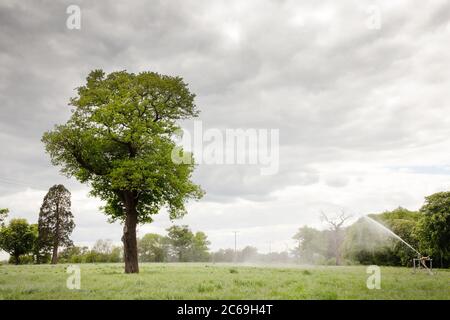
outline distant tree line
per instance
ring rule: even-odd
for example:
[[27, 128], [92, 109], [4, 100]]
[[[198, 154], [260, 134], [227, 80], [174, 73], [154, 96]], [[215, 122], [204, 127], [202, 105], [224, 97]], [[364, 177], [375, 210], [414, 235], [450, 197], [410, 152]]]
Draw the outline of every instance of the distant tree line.
[[[290, 263], [294, 262], [288, 251], [263, 254], [258, 252], [257, 248], [251, 246], [247, 246], [241, 250], [227, 249], [221, 249], [215, 252], [210, 252], [208, 248], [210, 244], [205, 233], [200, 232], [193, 233], [188, 226], [173, 226], [167, 229], [167, 236], [154, 233], [149, 233], [138, 239], [139, 262], [202, 262], [225, 263]], [[66, 249], [60, 253], [59, 261], [67, 263], [76, 263], [123, 262], [122, 256], [120, 255], [122, 248], [113, 246], [110, 241], [99, 240], [92, 249], [85, 247], [71, 247]]]
[[210, 243], [205, 233], [200, 231], [194, 234], [187, 225], [179, 226], [175, 225], [167, 229], [167, 236], [151, 233], [147, 234], [138, 240], [138, 251], [139, 261], [144, 262], [206, 262], [210, 260], [210, 255], [208, 247]]
[[[152, 233], [148, 233], [138, 240], [138, 248], [139, 260], [142, 262], [206, 262], [210, 260], [210, 255], [208, 249], [210, 243], [207, 238], [206, 234], [200, 231], [194, 234], [187, 225], [179, 226], [175, 225], [167, 229], [167, 236]], [[75, 246], [68, 247], [60, 253], [59, 261], [66, 263], [92, 263], [115, 262], [123, 262], [123, 246], [114, 246], [110, 240], [98, 240], [92, 248]]]
[[27, 220], [18, 218], [10, 220], [8, 224], [5, 223], [9, 210], [5, 209], [0, 209], [0, 249], [10, 254], [10, 262], [15, 264], [26, 263], [49, 263], [56, 264], [58, 260], [58, 248], [71, 246], [72, 242], [69, 237], [75, 226], [71, 209], [71, 196], [69, 191], [62, 185], [56, 185], [50, 188], [43, 201], [39, 214], [38, 224], [29, 224]]
[[[361, 218], [351, 225], [346, 227], [333, 223], [327, 223], [331, 227], [326, 230], [319, 230], [306, 226], [301, 227], [293, 238], [298, 241], [298, 245], [293, 252], [297, 262], [319, 264], [371, 264], [396, 266], [409, 264], [412, 258], [419, 255], [395, 237], [389, 237], [383, 232], [365, 219]], [[373, 219], [384, 225], [415, 248], [423, 255], [430, 256], [433, 260], [435, 266], [444, 268], [450, 266], [450, 192], [440, 192], [425, 198], [425, 203], [419, 211], [410, 211], [400, 207], [392, 211], [368, 215]], [[346, 217], [341, 215], [337, 220], [345, 221]]]
[[71, 246], [64, 249], [59, 255], [59, 261], [62, 263], [108, 263], [123, 262], [123, 250], [122, 246], [114, 246], [111, 240], [105, 240], [101, 239], [96, 241], [92, 248], [85, 246]]
[[[291, 262], [330, 265], [355, 264], [370, 264], [400, 266], [408, 264], [418, 254], [394, 237], [390, 237], [363, 218], [346, 227], [348, 216], [342, 213], [334, 218], [322, 214], [322, 220], [327, 224], [328, 229], [320, 230], [306, 226], [301, 227], [293, 238], [298, 241], [296, 248], [290, 252], [273, 252], [265, 254], [258, 253], [256, 248], [248, 246], [240, 250], [228, 249], [221, 249], [215, 252], [209, 252], [210, 242], [204, 232], [199, 231], [195, 233], [186, 225], [179, 226], [175, 225], [167, 229], [167, 235], [150, 233], [137, 240], [138, 256], [140, 262], [207, 262], [254, 263]], [[9, 211], [5, 209], [0, 209], [0, 249], [10, 254], [10, 263], [83, 263], [124, 262], [123, 247], [114, 245], [110, 240], [98, 240], [91, 249], [85, 246], [74, 246], [69, 237], [74, 227], [73, 216], [70, 210], [70, 192], [61, 185], [51, 187], [44, 199], [37, 224], [30, 224], [24, 219], [13, 219], [6, 221]], [[436, 267], [450, 267], [450, 192], [441, 192], [426, 197], [424, 205], [418, 212], [400, 208], [368, 216], [384, 225], [424, 255], [431, 256]]]
[[[211, 258], [208, 247], [210, 244], [205, 233], [200, 231], [193, 233], [187, 225], [179, 226], [175, 225], [167, 229], [167, 236], [151, 233], [145, 235], [138, 240], [138, 246], [139, 258], [141, 262], [208, 262]], [[72, 245], [66, 246], [63, 250], [58, 253], [58, 262], [63, 263], [108, 263], [123, 262], [123, 245], [115, 246], [110, 239], [106, 240], [101, 239], [96, 241], [92, 248], [85, 246], [76, 246]], [[33, 250], [33, 246], [37, 243], [38, 236], [37, 225], [29, 225], [24, 219], [13, 219], [10, 224], [16, 229], [15, 225], [19, 223], [26, 225], [23, 239], [28, 236], [30, 240], [29, 242], [21, 241], [21, 245], [28, 248], [21, 251], [18, 260], [12, 255], [10, 261], [11, 263], [30, 264], [35, 263], [44, 263], [41, 255], [40, 262], [37, 259], [39, 251]], [[49, 256], [47, 256], [46, 263], [51, 261]]]
[[289, 263], [294, 262], [288, 251], [278, 252], [271, 252], [264, 254], [258, 252], [257, 248], [251, 246], [247, 246], [240, 250], [228, 249], [221, 249], [211, 254], [211, 262], [224, 263], [285, 263]]

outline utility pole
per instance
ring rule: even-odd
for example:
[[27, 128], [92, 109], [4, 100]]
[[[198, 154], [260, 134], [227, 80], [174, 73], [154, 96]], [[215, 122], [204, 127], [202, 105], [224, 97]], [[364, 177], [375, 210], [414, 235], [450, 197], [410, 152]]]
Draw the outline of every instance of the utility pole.
[[237, 260], [237, 235], [238, 231], [233, 231], [234, 235], [234, 257], [236, 263]]

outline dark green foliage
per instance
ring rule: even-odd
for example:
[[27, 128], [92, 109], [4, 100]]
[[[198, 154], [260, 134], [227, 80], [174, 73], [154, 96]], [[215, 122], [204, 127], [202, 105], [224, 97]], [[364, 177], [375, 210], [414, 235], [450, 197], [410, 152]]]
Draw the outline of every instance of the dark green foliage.
[[149, 233], [151, 234], [147, 234], [138, 240], [139, 261], [146, 262], [163, 262], [167, 261], [168, 255], [168, 250], [169, 244], [167, 238], [157, 234]]
[[39, 236], [38, 236], [36, 253], [37, 257], [37, 263], [44, 263], [48, 255], [52, 252], [52, 263], [57, 263], [57, 256], [59, 247], [64, 247], [71, 246], [72, 242], [69, 238], [75, 226], [73, 219], [73, 215], [71, 211], [71, 193], [62, 185], [56, 185], [51, 187], [45, 197], [39, 213], [38, 228]]
[[15, 264], [19, 264], [21, 256], [31, 253], [35, 244], [37, 236], [37, 229], [35, 225], [28, 224], [27, 220], [23, 219], [13, 219], [9, 222], [8, 226], [4, 226], [0, 228], [0, 248], [11, 255]]
[[9, 212], [9, 209], [0, 209], [0, 226], [4, 225], [4, 222]]
[[187, 225], [182, 226], [177, 226], [175, 225], [167, 229], [169, 242], [171, 246], [171, 253], [177, 258], [179, 262], [185, 262], [189, 260], [190, 251], [194, 235]]
[[193, 160], [186, 163], [178, 163], [172, 160], [172, 151], [178, 150], [179, 156], [183, 156], [183, 151], [175, 145], [173, 138], [180, 128], [176, 121], [197, 116], [198, 112], [194, 103], [194, 98], [181, 78], [162, 75], [151, 72], [144, 72], [136, 74], [123, 71], [106, 74], [101, 70], [94, 70], [88, 75], [85, 85], [78, 88], [78, 95], [69, 102], [73, 108], [71, 118], [66, 124], [57, 126], [50, 132], [45, 133], [42, 139], [54, 165], [61, 166], [63, 173], [91, 186], [91, 194], [104, 200], [106, 204], [103, 209], [112, 221], [118, 220], [124, 222], [124, 231], [123, 235], [125, 267], [127, 273], [139, 273], [136, 231], [136, 224], [152, 222], [152, 216], [158, 213], [163, 206], [167, 207], [171, 220], [186, 215], [185, 202], [190, 199], [200, 199], [204, 193], [199, 186], [191, 182], [191, 177], [194, 167], [194, 161], [190, 155], [184, 157]]
[[[35, 259], [34, 255], [30, 254], [25, 254], [27, 255], [21, 255], [19, 258], [19, 264], [23, 265], [24, 264], [33, 264], [35, 263]], [[14, 257], [12, 256], [11, 255], [8, 261], [9, 264], [17, 264]]]
[[138, 242], [139, 260], [143, 262], [164, 262], [168, 261], [187, 262], [204, 262], [209, 261], [210, 257], [208, 250], [209, 242], [205, 233], [201, 232], [193, 233], [188, 226], [177, 226], [175, 225], [167, 229], [168, 233], [167, 237], [151, 233], [143, 236]]
[[196, 232], [192, 239], [191, 250], [191, 260], [197, 262], [205, 262], [209, 260], [210, 256], [209, 252], [207, 251], [209, 250], [208, 246], [210, 245], [210, 241], [207, 239], [207, 235], [203, 232]]
[[188, 226], [177, 226], [175, 225], [167, 229], [168, 233], [168, 241], [170, 245], [170, 249], [169, 253], [179, 262], [196, 261], [198, 262], [203, 261], [208, 261], [209, 259], [208, 247], [210, 243], [207, 239], [206, 234], [202, 232], [192, 233]]
[[442, 267], [450, 267], [450, 192], [439, 192], [427, 197], [426, 196], [426, 201], [420, 211], [423, 215], [419, 222], [418, 231], [421, 241], [421, 249], [434, 258], [436, 264]]
[[[384, 225], [424, 255], [429, 255], [433, 258], [435, 266], [448, 267], [450, 263], [450, 238], [449, 234], [450, 226], [450, 192], [441, 192], [427, 197], [424, 205], [419, 212], [411, 211], [400, 207], [392, 211], [369, 215], [373, 219]], [[345, 238], [342, 248], [344, 257], [349, 264], [357, 263], [366, 265], [373, 264], [378, 265], [405, 266], [410, 265], [412, 258], [417, 257], [417, 253], [399, 240], [375, 227], [366, 218], [362, 218], [345, 229]], [[299, 245], [293, 252], [301, 263], [311, 263], [326, 264], [333, 256], [330, 251], [326, 249], [327, 238], [330, 233], [303, 226], [293, 238], [299, 241]]]
[[197, 116], [194, 98], [181, 78], [161, 75], [150, 72], [144, 72], [137, 74], [120, 71], [106, 75], [102, 70], [95, 70], [88, 75], [86, 85], [78, 87], [78, 96], [72, 99], [70, 104], [74, 107], [71, 119], [64, 125], [56, 126], [54, 130], [44, 134], [43, 141], [54, 165], [62, 166], [62, 172], [83, 182], [89, 182], [92, 187], [92, 194], [108, 202], [103, 211], [113, 220], [124, 220], [126, 216], [124, 198], [126, 190], [136, 192], [138, 219], [139, 223], [152, 222], [151, 216], [158, 213], [162, 205], [168, 205], [171, 218], [177, 218], [185, 214], [184, 202], [185, 198], [199, 198], [202, 194], [201, 189], [189, 181], [194, 164], [176, 165], [171, 159], [171, 153], [175, 146], [171, 138], [175, 131], [179, 128], [175, 121]]
[[[346, 236], [343, 251], [344, 249], [345, 258], [351, 261], [363, 264], [390, 265], [408, 265], [413, 257], [418, 255], [411, 249], [402, 242], [381, 231], [367, 220], [362, 218], [346, 229]], [[400, 207], [392, 211], [387, 211], [380, 214], [374, 214], [370, 215], [371, 218], [383, 224], [415, 248], [418, 248], [418, 239], [416, 235], [416, 229], [418, 221], [421, 215], [417, 212], [410, 211]]]

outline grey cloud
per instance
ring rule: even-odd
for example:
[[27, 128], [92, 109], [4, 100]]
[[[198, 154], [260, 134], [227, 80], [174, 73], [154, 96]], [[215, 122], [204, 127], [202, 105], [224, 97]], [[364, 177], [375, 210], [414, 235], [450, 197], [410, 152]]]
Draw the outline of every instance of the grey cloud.
[[[264, 2], [256, 8], [246, 4], [237, 9], [221, 1], [206, 6], [190, 1], [178, 3], [164, 1], [119, 3], [113, 2], [76, 2], [82, 7], [82, 28], [78, 32], [65, 29], [65, 9], [70, 1], [58, 3], [43, 1], [2, 6], [2, 52], [5, 57], [1, 115], [2, 131], [24, 138], [18, 143], [35, 154], [33, 161], [44, 167], [49, 160], [39, 152], [41, 133], [68, 118], [69, 109], [65, 106], [75, 87], [80, 84], [90, 69], [101, 67], [107, 70], [126, 69], [133, 71], [148, 69], [184, 76], [198, 96], [198, 103], [202, 111], [201, 119], [211, 127], [264, 127], [281, 129], [281, 144], [299, 150], [290, 154], [302, 160], [297, 163], [286, 158], [281, 161], [289, 164], [289, 173], [281, 172], [277, 178], [266, 179], [255, 177], [256, 170], [205, 168], [202, 177], [218, 175], [212, 171], [238, 172], [239, 179], [230, 179], [229, 192], [214, 186], [210, 187], [212, 196], [221, 197], [225, 194], [254, 197], [256, 193], [262, 197], [279, 187], [298, 183], [294, 176], [303, 172], [309, 161], [313, 162], [316, 155], [305, 156], [300, 149], [305, 148], [323, 154], [317, 147], [327, 149], [326, 155], [334, 159], [343, 153], [339, 149], [357, 152], [377, 152], [381, 149], [391, 149], [417, 141], [417, 124], [407, 120], [417, 114], [400, 105], [385, 108], [381, 99], [372, 95], [375, 90], [392, 90], [396, 82], [403, 81], [407, 68], [398, 66], [398, 62], [411, 60], [419, 50], [421, 43], [413, 40], [425, 38], [430, 31], [422, 30], [405, 16], [401, 7], [382, 6], [383, 27], [378, 31], [368, 30], [365, 25], [367, 3], [346, 2], [338, 7], [329, 2], [317, 7], [310, 1], [301, 6], [292, 1]], [[231, 44], [225, 32], [228, 25], [235, 26], [240, 39]], [[288, 22], [295, 10], [305, 19], [303, 27], [293, 26]], [[25, 160], [14, 152], [4, 158], [12, 167], [18, 159]], [[332, 13], [325, 19], [320, 17], [327, 10]], [[257, 182], [246, 186], [244, 178]], [[434, 15], [439, 10], [425, 6]], [[441, 127], [442, 135], [449, 131]], [[401, 119], [397, 112], [402, 107]], [[55, 168], [51, 180], [57, 175]]]
[[325, 182], [329, 186], [338, 188], [339, 187], [344, 187], [349, 183], [349, 179], [347, 177], [343, 176], [330, 176], [332, 177], [328, 177]]
[[194, 179], [199, 182], [206, 191], [205, 201], [223, 201], [228, 202], [234, 199], [242, 198], [255, 201], [268, 201], [273, 200], [269, 192], [282, 189], [290, 185], [308, 185], [313, 184], [319, 181], [319, 175], [314, 169], [306, 168], [292, 172], [291, 168], [282, 164], [277, 174], [264, 176], [260, 175], [260, 166], [226, 165], [213, 165], [200, 165], [194, 175]]
[[[280, 129], [280, 172], [273, 176], [260, 177], [258, 166], [199, 166], [194, 177], [207, 191], [206, 201], [221, 203], [245, 201], [275, 204], [280, 191], [297, 186], [316, 187], [322, 182], [343, 191], [352, 186], [357, 179], [332, 178], [346, 174], [335, 168], [336, 164], [363, 163], [369, 167], [404, 160], [405, 156], [423, 148], [430, 148], [428, 163], [443, 158], [435, 144], [445, 144], [450, 133], [449, 112], [450, 57], [448, 53], [450, 32], [445, 30], [450, 20], [448, 3], [415, 1], [408, 7], [409, 2], [380, 2], [382, 25], [380, 30], [366, 29], [367, 8], [374, 1], [324, 1], [221, 1], [70, 1], [1, 1], [0, 13], [0, 194], [14, 194], [28, 186], [42, 191], [55, 183], [65, 183], [75, 190], [84, 188], [76, 182], [63, 177], [52, 167], [40, 141], [43, 132], [66, 120], [71, 112], [66, 103], [91, 69], [140, 71], [149, 70], [182, 76], [196, 95], [204, 126], [212, 128], [255, 128]], [[68, 30], [65, 26], [67, 15], [65, 11], [68, 4], [79, 4], [82, 11], [82, 30]], [[232, 224], [231, 220], [224, 219], [224, 224]], [[82, 228], [90, 229], [80, 221]], [[378, 202], [375, 197], [368, 202]]]

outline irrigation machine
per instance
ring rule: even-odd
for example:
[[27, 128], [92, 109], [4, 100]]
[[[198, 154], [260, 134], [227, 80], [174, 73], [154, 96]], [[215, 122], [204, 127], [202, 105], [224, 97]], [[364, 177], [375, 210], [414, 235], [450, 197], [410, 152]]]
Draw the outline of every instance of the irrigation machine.
[[433, 267], [432, 263], [432, 259], [430, 257], [426, 256], [419, 255], [417, 258], [413, 258], [413, 272], [420, 271], [421, 269], [425, 269], [430, 275], [433, 275], [433, 272], [432, 267]]

